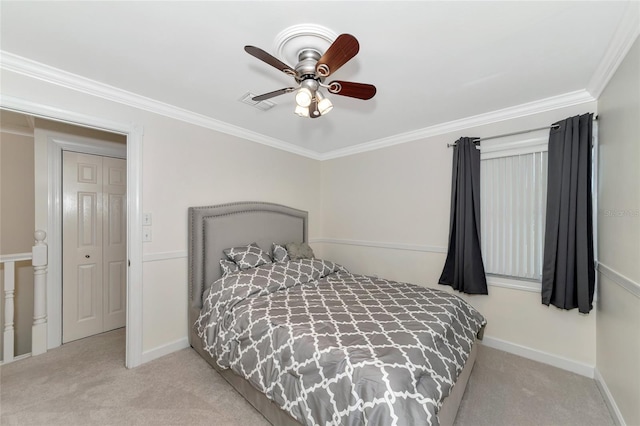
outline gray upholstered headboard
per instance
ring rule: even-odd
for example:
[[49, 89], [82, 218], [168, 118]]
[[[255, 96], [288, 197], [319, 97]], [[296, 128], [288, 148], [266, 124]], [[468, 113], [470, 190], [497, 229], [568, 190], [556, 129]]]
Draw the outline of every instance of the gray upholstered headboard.
[[255, 242], [263, 249], [270, 252], [272, 243], [307, 242], [307, 228], [308, 216], [307, 212], [277, 204], [261, 202], [238, 202], [220, 205], [189, 208], [189, 248], [189, 326], [191, 327], [195, 321], [202, 305], [202, 296], [205, 286], [212, 283], [221, 276], [219, 261], [224, 257], [223, 249]]

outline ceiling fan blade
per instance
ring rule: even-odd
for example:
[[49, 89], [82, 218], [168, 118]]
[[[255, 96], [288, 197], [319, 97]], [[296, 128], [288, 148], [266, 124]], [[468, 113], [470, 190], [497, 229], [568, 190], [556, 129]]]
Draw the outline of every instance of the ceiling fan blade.
[[359, 50], [359, 44], [356, 38], [349, 34], [340, 34], [337, 38], [317, 62], [316, 67], [317, 74], [323, 77], [326, 77], [338, 70], [342, 66], [357, 54]]
[[377, 90], [375, 86], [367, 84], [336, 80], [329, 83], [329, 92], [334, 94], [356, 98], [366, 100], [371, 99], [375, 95]]
[[289, 66], [268, 53], [257, 47], [248, 45], [243, 48], [246, 52], [281, 71], [288, 75], [295, 77], [297, 74], [295, 70]]
[[260, 95], [253, 97], [252, 96], [252, 100], [257, 102], [272, 98], [283, 94], [292, 92], [296, 90], [296, 88], [292, 87], [287, 87], [289, 88], [285, 88], [270, 92]]

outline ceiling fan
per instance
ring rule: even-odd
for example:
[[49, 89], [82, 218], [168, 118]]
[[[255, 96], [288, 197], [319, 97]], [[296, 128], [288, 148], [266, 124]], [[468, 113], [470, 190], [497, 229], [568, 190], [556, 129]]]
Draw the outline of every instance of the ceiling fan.
[[332, 102], [320, 92], [320, 88], [326, 88], [330, 93], [365, 100], [371, 99], [376, 93], [376, 87], [369, 84], [335, 80], [325, 84], [324, 79], [331, 75], [357, 54], [359, 50], [359, 44], [356, 38], [349, 34], [340, 34], [323, 54], [317, 50], [312, 48], [301, 49], [298, 54], [298, 64], [293, 68], [258, 47], [248, 45], [244, 47], [246, 52], [272, 66], [295, 79], [298, 87], [288, 87], [253, 97], [252, 100], [257, 102], [287, 93], [295, 92], [296, 107], [295, 113], [303, 117], [317, 118], [329, 112], [333, 107]]

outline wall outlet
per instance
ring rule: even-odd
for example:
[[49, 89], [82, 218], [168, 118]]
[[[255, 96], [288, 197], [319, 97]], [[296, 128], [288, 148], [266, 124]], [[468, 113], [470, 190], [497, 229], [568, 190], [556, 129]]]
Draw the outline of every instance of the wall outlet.
[[142, 237], [143, 242], [151, 242], [152, 240], [152, 232], [151, 227], [145, 226], [143, 226], [143, 239]]

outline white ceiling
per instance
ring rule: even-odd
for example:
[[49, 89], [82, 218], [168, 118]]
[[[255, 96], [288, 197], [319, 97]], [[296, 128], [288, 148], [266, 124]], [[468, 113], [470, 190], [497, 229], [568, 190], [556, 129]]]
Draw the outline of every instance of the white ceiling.
[[[369, 143], [498, 110], [587, 90], [616, 39], [616, 30], [630, 10], [636, 14], [638, 2], [593, 1], [517, 2], [408, 2], [392, 1], [218, 2], [11, 2], [1, 1], [1, 46], [5, 59], [22, 57], [188, 111], [227, 127], [282, 144], [320, 154]], [[243, 45], [254, 45], [274, 54], [274, 40], [281, 31], [297, 24], [318, 24], [337, 33], [352, 33], [360, 42], [360, 53], [330, 78], [374, 84], [379, 89], [374, 99], [366, 101], [331, 95], [335, 110], [320, 119], [304, 119], [294, 115], [293, 93], [271, 99], [278, 105], [265, 112], [238, 102], [247, 91], [259, 94], [293, 85], [294, 80], [244, 52]]]

